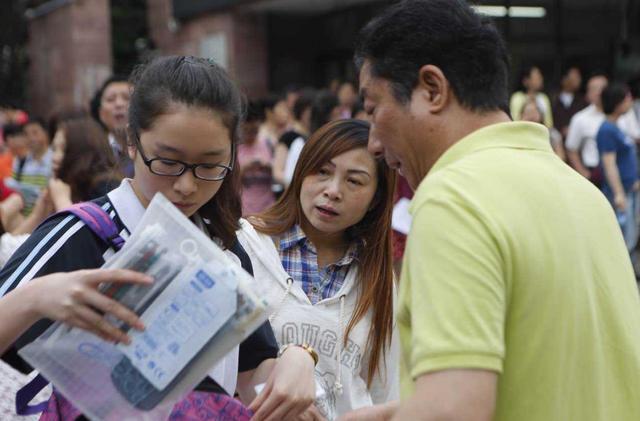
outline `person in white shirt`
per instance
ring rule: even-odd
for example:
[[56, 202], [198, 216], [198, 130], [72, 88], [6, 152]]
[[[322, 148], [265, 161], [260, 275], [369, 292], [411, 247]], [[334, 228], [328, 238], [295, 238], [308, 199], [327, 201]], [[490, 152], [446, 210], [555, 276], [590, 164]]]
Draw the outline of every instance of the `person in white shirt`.
[[[600, 100], [601, 91], [609, 84], [606, 76], [597, 75], [590, 78], [587, 84], [586, 98], [590, 105], [573, 116], [570, 123], [565, 145], [569, 162], [574, 169], [597, 185], [601, 184], [602, 176], [599, 167], [600, 158], [595, 138], [598, 130], [605, 119]], [[618, 119], [617, 124], [625, 134], [636, 140], [640, 139], [640, 127], [631, 110]]]

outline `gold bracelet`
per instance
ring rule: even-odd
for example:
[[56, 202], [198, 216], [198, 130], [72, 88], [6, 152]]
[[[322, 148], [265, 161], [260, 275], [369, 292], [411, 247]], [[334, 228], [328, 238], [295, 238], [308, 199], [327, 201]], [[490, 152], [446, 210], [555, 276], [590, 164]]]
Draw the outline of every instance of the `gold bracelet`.
[[304, 349], [312, 358], [314, 362], [314, 366], [318, 365], [319, 357], [316, 351], [307, 343], [299, 344], [295, 344], [292, 343], [281, 346], [277, 354], [278, 358], [282, 356], [285, 351], [290, 347], [298, 347]]

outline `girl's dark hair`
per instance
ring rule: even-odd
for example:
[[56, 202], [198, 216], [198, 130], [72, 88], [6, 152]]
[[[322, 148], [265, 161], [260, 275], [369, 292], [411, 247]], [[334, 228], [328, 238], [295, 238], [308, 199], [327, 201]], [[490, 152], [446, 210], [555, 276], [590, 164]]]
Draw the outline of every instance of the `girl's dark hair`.
[[[245, 100], [237, 87], [230, 79], [225, 71], [211, 60], [187, 56], [166, 56], [157, 58], [145, 65], [137, 66], [132, 75], [133, 92], [130, 100], [128, 137], [130, 141], [135, 139], [134, 133], [148, 130], [159, 116], [170, 112], [172, 104], [180, 104], [207, 109], [220, 117], [231, 136], [232, 149], [236, 148], [239, 137], [240, 125], [245, 115]], [[200, 215], [206, 222], [210, 234], [220, 239], [226, 248], [230, 248], [236, 240], [235, 232], [240, 228], [239, 221], [241, 214], [239, 171], [231, 171], [224, 180], [216, 195], [198, 211]], [[233, 169], [238, 167], [236, 154], [234, 153]]]
[[327, 90], [324, 90], [318, 93], [312, 104], [311, 113], [311, 124], [310, 131], [314, 132], [331, 120], [331, 112], [338, 106], [338, 99], [336, 95]]
[[263, 121], [265, 117], [263, 110], [258, 102], [252, 101], [248, 101], [246, 105], [246, 111], [245, 122]]
[[264, 97], [259, 100], [260, 107], [262, 108], [262, 112], [266, 114], [267, 111], [271, 111], [275, 108], [278, 103], [285, 100], [285, 96], [279, 93], [270, 93]]
[[528, 79], [531, 77], [531, 73], [536, 69], [541, 71], [539, 67], [535, 65], [530, 65], [524, 65], [519, 73], [519, 77], [516, 83], [516, 91], [527, 92], [527, 88], [524, 83], [524, 79]]
[[301, 120], [304, 113], [307, 109], [311, 107], [313, 103], [316, 96], [315, 90], [311, 88], [306, 88], [300, 91], [299, 96], [294, 103], [293, 112], [294, 117], [297, 121]]
[[64, 131], [65, 139], [65, 148], [64, 157], [56, 176], [69, 185], [71, 189], [71, 198], [74, 203], [90, 200], [106, 192], [97, 192], [99, 187], [121, 179], [116, 169], [116, 162], [109, 144], [106, 132], [92, 119], [87, 116], [83, 118], [73, 118], [59, 122], [59, 127]]
[[[362, 241], [357, 261], [359, 293], [355, 308], [345, 332], [345, 346], [352, 328], [369, 313], [372, 312], [372, 322], [368, 334], [367, 349], [371, 349], [370, 357], [367, 363], [367, 384], [370, 385], [375, 374], [380, 371], [380, 362], [383, 361], [390, 343], [393, 327], [393, 288], [391, 222], [396, 175], [382, 160], [376, 160], [377, 189], [369, 210], [359, 222], [347, 229], [347, 235], [350, 240]], [[335, 157], [351, 150], [367, 147], [370, 128], [369, 122], [353, 119], [344, 119], [328, 123], [313, 133], [303, 148], [295, 168], [291, 184], [277, 202], [268, 210], [252, 219], [256, 229], [260, 232], [273, 236], [281, 235], [303, 220], [304, 216], [300, 202], [300, 195], [303, 181], [307, 176], [318, 173], [325, 164]]]

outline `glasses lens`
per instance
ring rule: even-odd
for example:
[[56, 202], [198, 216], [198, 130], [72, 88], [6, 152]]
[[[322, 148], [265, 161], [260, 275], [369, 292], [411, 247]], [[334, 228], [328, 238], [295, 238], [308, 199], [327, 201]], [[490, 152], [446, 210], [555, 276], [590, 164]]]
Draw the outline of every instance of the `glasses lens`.
[[195, 171], [197, 177], [207, 180], [221, 180], [226, 176], [227, 172], [227, 168], [222, 166], [215, 166], [201, 165], [196, 167]]
[[151, 161], [150, 166], [151, 171], [157, 174], [162, 175], [178, 175], [182, 173], [184, 169], [184, 165], [178, 162], [173, 161], [171, 160], [155, 159]]

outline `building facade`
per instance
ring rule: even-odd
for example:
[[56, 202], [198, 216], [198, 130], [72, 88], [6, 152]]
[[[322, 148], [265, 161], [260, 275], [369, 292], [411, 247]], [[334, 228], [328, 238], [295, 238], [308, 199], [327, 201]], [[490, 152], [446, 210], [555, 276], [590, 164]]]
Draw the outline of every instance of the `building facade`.
[[[326, 86], [333, 78], [356, 79], [352, 61], [353, 47], [359, 29], [390, 1], [369, 0], [145, 0], [148, 32], [146, 42], [150, 49], [143, 56], [165, 54], [187, 54], [212, 58], [225, 67], [249, 97], [259, 97], [270, 91], [282, 90], [292, 84], [299, 86]], [[493, 7], [497, 26], [506, 38], [511, 54], [514, 74], [527, 63], [541, 67], [546, 77], [546, 87], [550, 88], [559, 77], [561, 66], [568, 63], [579, 65], [585, 73], [596, 70], [604, 71], [624, 79], [640, 71], [640, 2], [624, 0], [487, 0], [473, 3]], [[29, 26], [29, 56], [31, 61], [29, 99], [30, 110], [47, 116], [62, 108], [84, 107], [95, 89], [110, 74], [113, 67], [112, 30], [108, 0], [50, 0], [31, 11]], [[522, 10], [534, 8], [537, 14], [522, 14]]]

